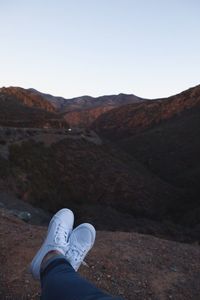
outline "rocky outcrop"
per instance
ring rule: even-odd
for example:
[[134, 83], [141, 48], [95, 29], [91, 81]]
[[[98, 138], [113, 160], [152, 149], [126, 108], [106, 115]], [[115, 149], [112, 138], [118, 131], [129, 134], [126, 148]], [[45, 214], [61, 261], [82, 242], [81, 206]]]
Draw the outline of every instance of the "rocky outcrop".
[[15, 88], [7, 89], [2, 88], [0, 91], [0, 126], [9, 127], [17, 127], [40, 128], [68, 128], [69, 126], [68, 124], [59, 113], [55, 112], [54, 108], [47, 102], [43, 102], [42, 98], [40, 100], [30, 97], [24, 96], [24, 93], [17, 89], [15, 94]]
[[6, 97], [11, 96], [15, 98], [18, 101], [25, 105], [25, 106], [32, 107], [40, 108], [47, 111], [52, 112], [56, 111], [55, 107], [47, 100], [38, 93], [35, 93], [33, 90], [29, 89], [25, 89], [18, 87], [7, 87], [9, 88], [2, 87], [4, 88], [0, 88], [0, 98], [1, 100], [5, 99], [6, 101]]

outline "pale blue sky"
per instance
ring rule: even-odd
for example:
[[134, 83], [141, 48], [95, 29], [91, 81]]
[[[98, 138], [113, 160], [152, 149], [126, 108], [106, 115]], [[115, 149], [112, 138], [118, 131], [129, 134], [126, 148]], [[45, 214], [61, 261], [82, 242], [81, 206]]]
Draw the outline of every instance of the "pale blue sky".
[[168, 96], [179, 92], [200, 83], [200, 0], [195, 0], [0, 0], [0, 86], [20, 86], [26, 88], [31, 87], [55, 95], [60, 95], [68, 98], [83, 95], [97, 96], [106, 94], [133, 93], [141, 97], [152, 98]]

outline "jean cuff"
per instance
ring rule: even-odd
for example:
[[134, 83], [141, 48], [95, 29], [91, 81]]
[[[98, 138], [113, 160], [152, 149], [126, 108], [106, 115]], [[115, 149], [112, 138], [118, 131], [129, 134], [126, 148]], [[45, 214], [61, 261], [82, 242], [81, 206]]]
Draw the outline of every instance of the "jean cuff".
[[[41, 275], [43, 275], [43, 274], [53, 262], [58, 261], [56, 260], [66, 263], [68, 263], [64, 255], [60, 254], [57, 254], [47, 260], [42, 266], [40, 272]], [[53, 265], [55, 265], [54, 263]]]

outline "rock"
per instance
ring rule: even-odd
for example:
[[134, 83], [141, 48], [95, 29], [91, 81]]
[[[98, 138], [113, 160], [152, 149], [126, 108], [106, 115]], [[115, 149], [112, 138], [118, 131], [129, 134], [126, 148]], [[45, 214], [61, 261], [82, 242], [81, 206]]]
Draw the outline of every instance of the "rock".
[[24, 211], [19, 213], [18, 213], [17, 217], [22, 220], [26, 222], [29, 222], [32, 216], [30, 215], [32, 214], [26, 211]]

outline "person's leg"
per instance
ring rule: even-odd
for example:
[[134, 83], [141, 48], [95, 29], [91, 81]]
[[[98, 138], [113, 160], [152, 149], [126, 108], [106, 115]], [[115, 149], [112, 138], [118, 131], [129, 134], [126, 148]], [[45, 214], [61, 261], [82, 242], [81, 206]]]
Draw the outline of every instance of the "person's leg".
[[73, 227], [74, 220], [74, 216], [72, 211], [64, 208], [59, 211], [54, 215], [49, 224], [47, 234], [45, 239], [41, 247], [36, 254], [33, 259], [30, 266], [30, 270], [34, 279], [39, 280], [40, 280], [40, 275], [41, 265], [44, 258], [48, 253], [54, 251], [62, 254], [65, 255], [69, 248], [69, 237], [72, 231]]
[[61, 256], [55, 256], [49, 259], [42, 268], [41, 273], [41, 283], [42, 291], [41, 300], [123, 300], [117, 297], [112, 297], [94, 286], [94, 285], [80, 276], [66, 260], [65, 256], [59, 255]]
[[42, 300], [116, 300], [121, 298], [114, 298], [106, 294], [102, 291], [98, 289], [92, 284], [80, 276], [77, 272], [85, 257], [92, 247], [94, 243], [96, 234], [95, 228], [91, 224], [85, 223], [80, 225], [72, 231], [74, 219], [73, 213], [68, 209], [62, 209], [54, 215], [49, 225], [47, 235], [41, 247], [31, 262], [31, 272], [34, 278], [41, 281], [42, 293]]

